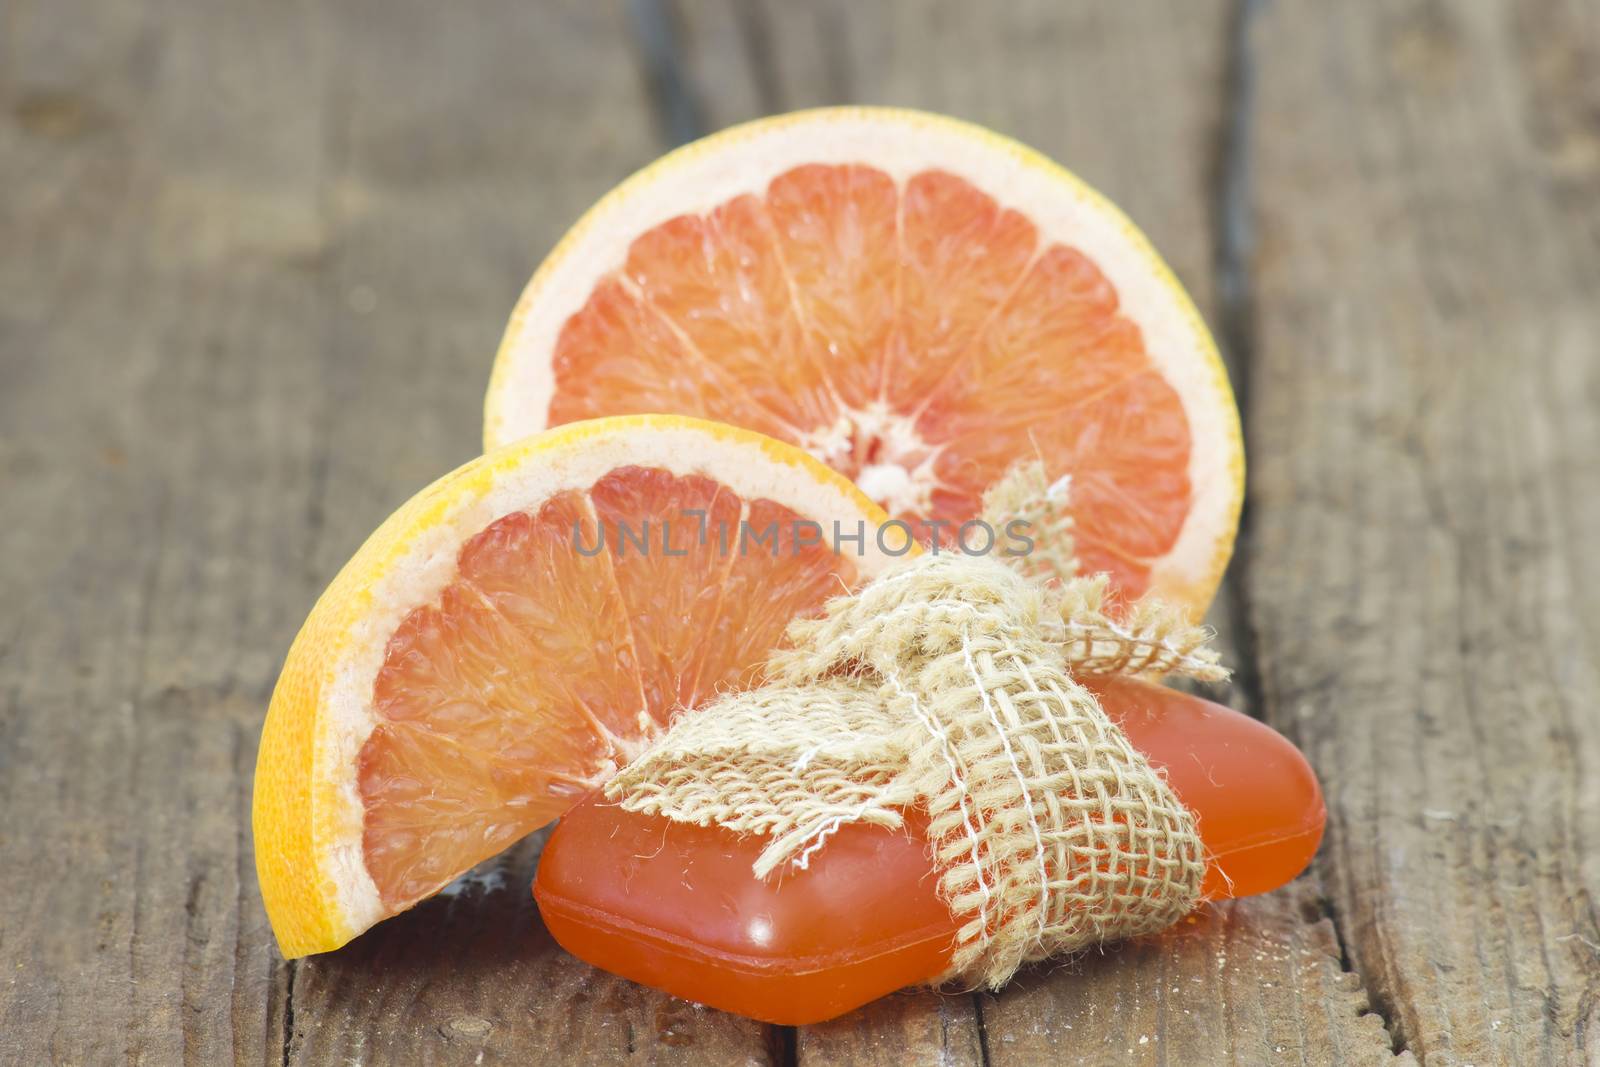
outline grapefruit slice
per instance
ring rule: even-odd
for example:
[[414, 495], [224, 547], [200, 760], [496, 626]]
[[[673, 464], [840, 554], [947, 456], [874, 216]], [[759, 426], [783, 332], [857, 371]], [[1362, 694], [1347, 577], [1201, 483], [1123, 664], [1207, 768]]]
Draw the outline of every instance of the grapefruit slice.
[[730, 686], [747, 684], [792, 619], [887, 566], [900, 546], [873, 536], [886, 516], [847, 480], [800, 450], [752, 432], [679, 416], [633, 416], [573, 423], [484, 456], [421, 491], [376, 531], [319, 599], [291, 648], [272, 698], [258, 756], [253, 817], [258, 871], [268, 915], [285, 957], [329, 950], [439, 889], [460, 873], [564, 812], [658, 734], [674, 711]]
[[551, 425], [594, 416], [647, 411], [679, 411], [746, 426], [798, 445], [851, 478], [895, 516], [948, 543], [959, 523], [977, 516], [983, 490], [1019, 458], [1041, 458], [1053, 478], [1071, 474], [1071, 507], [1082, 570], [1108, 572], [1124, 599], [1152, 590], [1198, 615], [1210, 601], [1232, 548], [1242, 495], [1243, 457], [1236, 407], [1213, 340], [1188, 296], [1142, 234], [1108, 201], [1040, 154], [987, 130], [938, 116], [896, 109], [835, 108], [775, 117], [727, 130], [670, 154], [622, 184], [585, 215], [536, 272], [510, 319], [486, 399], [485, 443], [492, 448]]

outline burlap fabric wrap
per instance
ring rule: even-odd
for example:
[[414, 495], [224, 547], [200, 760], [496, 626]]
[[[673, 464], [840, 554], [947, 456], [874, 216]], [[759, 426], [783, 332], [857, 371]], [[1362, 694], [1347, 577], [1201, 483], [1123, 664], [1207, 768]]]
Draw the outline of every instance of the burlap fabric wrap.
[[930, 816], [929, 836], [942, 896], [961, 924], [950, 971], [939, 978], [998, 988], [1023, 963], [1163, 928], [1189, 912], [1198, 898], [1205, 860], [1193, 817], [1073, 675], [1186, 673], [1206, 678], [1223, 675], [1202, 631], [1154, 604], [1141, 604], [1118, 620], [1101, 610], [1105, 579], [1072, 577], [1069, 524], [1059, 508], [1062, 485], [1046, 486], [1037, 463], [1014, 471], [986, 500], [986, 514], [999, 528], [1010, 515], [1033, 521], [1036, 552], [1010, 561], [949, 553], [923, 555], [789, 627], [790, 648], [773, 656], [761, 687], [729, 694], [678, 718], [668, 731], [608, 785], [607, 794], [628, 809], [770, 838], [753, 871], [759, 877], [783, 877], [785, 866], [806, 867], [840, 826], [854, 821], [898, 828], [906, 808], [921, 806]]

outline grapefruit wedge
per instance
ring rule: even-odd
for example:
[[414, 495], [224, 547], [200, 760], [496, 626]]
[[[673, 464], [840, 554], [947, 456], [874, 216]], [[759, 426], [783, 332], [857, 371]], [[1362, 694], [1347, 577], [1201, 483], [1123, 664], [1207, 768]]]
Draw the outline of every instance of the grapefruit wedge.
[[569, 424], [486, 455], [435, 482], [388, 519], [347, 564], [318, 601], [291, 648], [271, 701], [258, 755], [253, 815], [258, 874], [272, 927], [287, 958], [329, 950], [446, 885], [460, 873], [564, 812], [658, 734], [676, 709], [697, 704], [721, 688], [748, 684], [790, 621], [845, 588], [881, 572], [905, 546], [874, 537], [884, 513], [842, 476], [794, 447], [745, 430], [678, 416], [629, 416]]
[[485, 443], [492, 448], [549, 426], [594, 416], [647, 411], [681, 412], [743, 425], [799, 446], [855, 481], [894, 516], [916, 523], [924, 539], [951, 539], [956, 525], [977, 515], [983, 491], [1019, 458], [1040, 458], [1053, 478], [1069, 475], [1080, 569], [1108, 572], [1123, 599], [1153, 590], [1198, 615], [1211, 600], [1232, 547], [1242, 495], [1243, 457], [1236, 406], [1213, 340], [1188, 296], [1143, 235], [1116, 207], [1065, 170], [1028, 148], [981, 128], [938, 116], [883, 108], [835, 108], [779, 116], [724, 131], [666, 156], [606, 195], [563, 239], [530, 281], [507, 327], [486, 400]]

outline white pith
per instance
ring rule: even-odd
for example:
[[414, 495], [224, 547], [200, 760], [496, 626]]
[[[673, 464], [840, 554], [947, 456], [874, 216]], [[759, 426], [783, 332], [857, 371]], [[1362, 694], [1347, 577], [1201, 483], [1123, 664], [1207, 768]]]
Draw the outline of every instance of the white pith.
[[[824, 463], [838, 470], [860, 469], [855, 479], [859, 488], [893, 515], [910, 514], [926, 515], [930, 507], [932, 490], [940, 484], [934, 469], [940, 448], [928, 446], [917, 431], [914, 417], [892, 410], [883, 400], [873, 400], [861, 409], [843, 405], [834, 424], [803, 432], [796, 443]], [[870, 459], [857, 454], [869, 440], [875, 444]]]
[[[1209, 333], [1193, 305], [1142, 233], [1108, 201], [1072, 175], [1023, 146], [954, 120], [893, 109], [845, 108], [802, 113], [734, 128], [678, 151], [618, 187], [581, 220], [530, 281], [507, 328], [486, 403], [485, 443], [494, 446], [545, 428], [554, 388], [552, 357], [562, 328], [603, 278], [623, 265], [632, 239], [675, 216], [705, 212], [743, 193], [763, 194], [772, 178], [806, 163], [864, 163], [883, 171], [900, 184], [930, 168], [954, 174], [1029, 218], [1038, 227], [1040, 248], [1056, 242], [1084, 252], [1117, 290], [1120, 312], [1140, 328], [1146, 352], [1184, 405], [1193, 444], [1189, 461], [1191, 509], [1172, 549], [1151, 568], [1151, 588], [1179, 595], [1218, 571], [1228, 549], [1241, 500], [1242, 445], [1233, 398]], [[933, 486], [933, 453], [866, 411], [847, 411], [836, 425], [810, 429], [799, 443], [826, 462], [835, 463], [853, 440], [874, 433], [887, 446], [898, 432], [901, 445], [888, 459], [863, 465], [858, 479], [890, 512], [919, 512]]]
[[[364, 809], [356, 773], [358, 755], [379, 721], [372, 707], [373, 688], [391, 635], [411, 611], [435, 601], [456, 575], [460, 546], [497, 519], [518, 511], [533, 511], [552, 496], [570, 490], [586, 490], [618, 466], [637, 465], [664, 469], [675, 475], [705, 474], [747, 500], [766, 498], [827, 525], [833, 520], [850, 523], [874, 518], [867, 505], [839, 475], [771, 454], [756, 435], [707, 429], [693, 420], [644, 416], [610, 420], [597, 432], [582, 432], [583, 423], [553, 431], [556, 445], [535, 437], [480, 459], [495, 472], [486, 492], [459, 495], [446, 515], [426, 528], [370, 586], [370, 604], [342, 659], [333, 667], [319, 720], [313, 781], [336, 783], [323, 802], [330, 804], [332, 819], [311, 821], [330, 828], [315, 849], [336, 889], [335, 910], [350, 937], [390, 914], [366, 868], [363, 841]], [[895, 561], [867, 538], [852, 561], [865, 578], [876, 575]], [[458, 471], [425, 491], [425, 495], [462, 474]]]

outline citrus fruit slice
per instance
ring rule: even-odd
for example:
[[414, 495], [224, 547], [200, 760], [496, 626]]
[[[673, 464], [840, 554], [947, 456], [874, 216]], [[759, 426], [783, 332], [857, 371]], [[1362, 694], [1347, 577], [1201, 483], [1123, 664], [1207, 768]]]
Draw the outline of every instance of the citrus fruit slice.
[[798, 449], [745, 430], [680, 416], [628, 416], [570, 424], [481, 457], [424, 489], [379, 528], [323, 593], [290, 649], [264, 726], [255, 779], [253, 823], [262, 896], [281, 948], [288, 958], [330, 949], [441, 888], [462, 872], [562, 813], [656, 736], [676, 707], [693, 705], [720, 688], [748, 684], [791, 620], [853, 583], [880, 573], [906, 545], [878, 539], [884, 514], [844, 478]]
[[1108, 572], [1124, 600], [1151, 589], [1198, 614], [1210, 601], [1232, 548], [1242, 494], [1243, 462], [1237, 411], [1214, 342], [1188, 296], [1146, 239], [1118, 209], [1067, 171], [1014, 141], [953, 119], [897, 109], [837, 108], [774, 117], [728, 130], [674, 152], [625, 182], [586, 214], [536, 272], [509, 321], [486, 400], [486, 445], [493, 447], [567, 420], [638, 411], [677, 411], [744, 425], [800, 446], [854, 480], [897, 518], [923, 521], [919, 535], [951, 541], [957, 524], [978, 514], [982, 491], [1019, 458], [1041, 458], [1053, 478], [1071, 475], [1070, 503], [1082, 570]]

